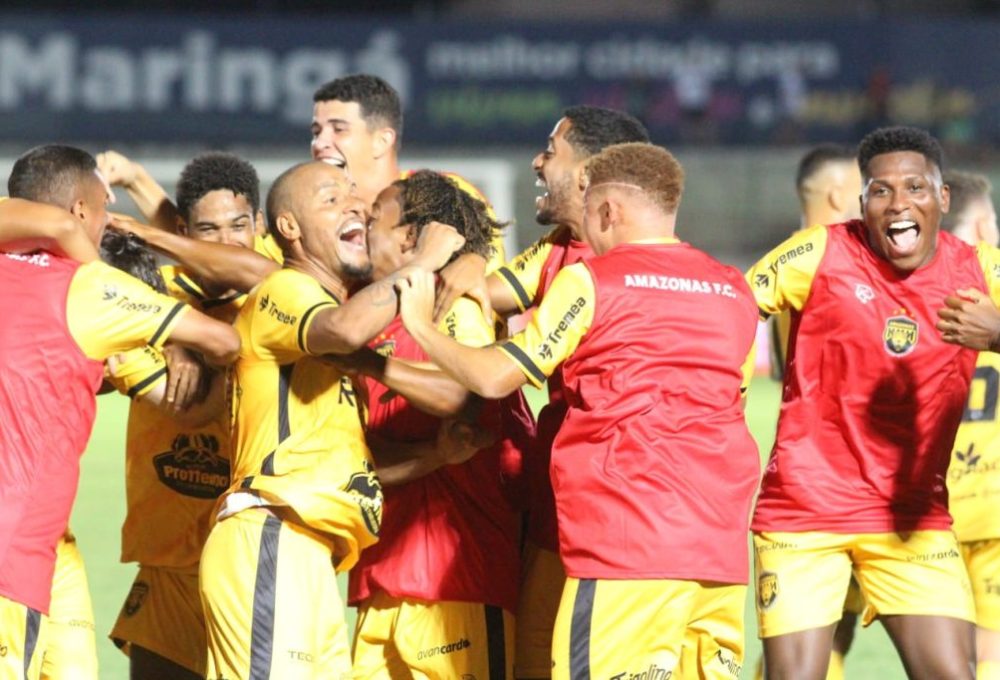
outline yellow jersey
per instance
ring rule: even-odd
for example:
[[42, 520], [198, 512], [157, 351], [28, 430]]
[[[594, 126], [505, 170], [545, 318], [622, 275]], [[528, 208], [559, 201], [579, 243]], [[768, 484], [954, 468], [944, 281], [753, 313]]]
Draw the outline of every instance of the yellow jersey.
[[338, 570], [350, 569], [361, 550], [376, 541], [381, 520], [382, 493], [365, 440], [359, 400], [350, 379], [330, 364], [310, 352], [307, 341], [309, 327], [319, 311], [339, 305], [339, 301], [310, 276], [288, 268], [270, 274], [250, 295], [235, 323], [243, 345], [234, 369], [231, 392], [232, 426], [234, 435], [231, 492], [250, 490], [266, 504], [289, 507], [306, 527], [335, 539]]

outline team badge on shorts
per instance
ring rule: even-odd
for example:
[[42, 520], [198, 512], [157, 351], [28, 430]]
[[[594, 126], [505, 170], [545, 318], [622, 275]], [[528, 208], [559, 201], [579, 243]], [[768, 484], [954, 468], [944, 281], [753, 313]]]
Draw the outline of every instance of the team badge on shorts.
[[123, 610], [126, 617], [131, 617], [140, 609], [149, 591], [149, 585], [141, 581], [136, 581], [132, 586], [123, 607]]
[[906, 316], [894, 316], [887, 319], [883, 335], [885, 349], [891, 356], [904, 356], [910, 353], [917, 345], [919, 334], [919, 327], [916, 321]]
[[758, 597], [761, 608], [766, 610], [773, 604], [778, 595], [778, 581], [777, 574], [770, 572], [761, 572], [758, 578]]
[[346, 487], [346, 491], [355, 497], [367, 528], [372, 535], [378, 536], [381, 523], [383, 498], [381, 485], [375, 473], [374, 467], [366, 460], [364, 464], [365, 472], [356, 473], [352, 475]]

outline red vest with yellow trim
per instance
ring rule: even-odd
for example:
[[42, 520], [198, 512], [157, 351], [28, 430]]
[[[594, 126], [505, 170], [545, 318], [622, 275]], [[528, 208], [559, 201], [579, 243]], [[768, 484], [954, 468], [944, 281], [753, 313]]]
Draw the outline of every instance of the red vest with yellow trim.
[[561, 554], [568, 575], [578, 578], [704, 580], [725, 583], [747, 583], [749, 567], [745, 548], [751, 503], [759, 476], [758, 449], [747, 428], [741, 403], [742, 366], [754, 343], [758, 315], [754, 299], [740, 272], [683, 243], [665, 244], [624, 244], [584, 262], [592, 274], [596, 291], [593, 323], [563, 367], [568, 413], [552, 450], [552, 482], [557, 504]]
[[985, 276], [974, 249], [946, 233], [938, 234], [937, 250], [929, 264], [908, 274], [899, 272], [869, 249], [865, 224], [858, 220], [828, 227], [828, 242], [802, 312], [793, 314], [782, 406], [775, 445], [765, 473], [753, 523], [755, 531], [897, 532], [918, 529], [946, 529], [950, 526], [945, 479], [956, 430], [961, 420], [977, 353], [944, 342], [936, 329], [937, 313], [947, 296], [964, 287], [987, 291]]
[[67, 291], [80, 264], [42, 251], [26, 256], [0, 254], [0, 448], [0, 595], [47, 614], [58, 540], [67, 526], [79, 478], [79, 460], [85, 449], [95, 417], [95, 395], [102, 380], [103, 364], [86, 357], [68, 330], [66, 311]]

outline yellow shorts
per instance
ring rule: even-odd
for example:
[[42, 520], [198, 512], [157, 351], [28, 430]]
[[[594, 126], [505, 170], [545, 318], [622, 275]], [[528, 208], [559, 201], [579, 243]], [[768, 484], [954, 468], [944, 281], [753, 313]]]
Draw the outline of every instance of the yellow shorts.
[[40, 676], [44, 680], [96, 680], [98, 676], [98, 666], [94, 617], [90, 594], [82, 557], [77, 546], [75, 538], [68, 530], [57, 545], [57, 550], [46, 639]]
[[740, 676], [744, 651], [744, 610], [746, 586], [677, 580], [600, 580], [567, 578], [554, 630], [551, 677], [555, 680], [574, 678], [663, 678], [712, 680], [719, 679], [732, 680]]
[[204, 548], [200, 567], [200, 591], [205, 614], [208, 639], [207, 679], [212, 680], [236, 680], [249, 677], [288, 680], [321, 678], [335, 680], [350, 677], [351, 665], [344, 610], [333, 565], [333, 542], [293, 522], [283, 521], [263, 509], [248, 509], [219, 522], [212, 530]]
[[937, 615], [973, 621], [975, 613], [970, 583], [954, 534], [949, 531], [924, 530], [906, 533], [839, 534], [820, 532], [762, 532], [754, 535], [757, 613], [760, 638], [765, 638], [829, 625], [841, 619], [852, 573], [857, 580], [866, 605], [863, 620], [866, 626], [879, 615]]
[[199, 593], [198, 567], [181, 569], [141, 566], [109, 637], [127, 654], [131, 652], [131, 644], [148, 650], [199, 675], [205, 675], [206, 642], [205, 621]]
[[960, 543], [961, 552], [970, 577], [975, 605], [977, 626], [991, 630], [1000, 631], [1000, 538]]
[[476, 678], [482, 680], [503, 680], [513, 678], [514, 618], [510, 612], [496, 606], [462, 602], [429, 602], [391, 597], [378, 592], [359, 609], [353, 653], [355, 679], [360, 680], [397, 680], [401, 678]]
[[566, 576], [558, 553], [540, 547], [528, 541], [523, 552], [521, 584], [517, 615], [517, 631], [515, 661], [515, 673], [517, 678], [549, 678], [551, 674], [552, 634]]
[[24, 605], [0, 596], [0, 662], [0, 680], [39, 680], [42, 663], [43, 652], [47, 640], [48, 624], [47, 617]]

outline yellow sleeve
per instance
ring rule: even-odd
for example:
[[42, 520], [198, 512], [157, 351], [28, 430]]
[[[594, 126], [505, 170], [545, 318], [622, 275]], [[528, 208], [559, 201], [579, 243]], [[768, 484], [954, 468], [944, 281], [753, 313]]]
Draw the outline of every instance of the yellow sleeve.
[[824, 254], [828, 236], [827, 227], [818, 225], [797, 232], [758, 261], [746, 274], [746, 278], [755, 296], [761, 318], [766, 320], [770, 316], [787, 309], [801, 310], [809, 296], [812, 282]]
[[318, 282], [306, 275], [290, 270], [282, 270], [264, 280], [255, 299], [250, 300], [247, 304], [254, 304], [250, 338], [253, 351], [259, 356], [270, 356], [283, 363], [310, 353], [307, 344], [308, 331], [318, 312], [325, 308], [338, 306], [337, 301], [322, 289]]
[[481, 307], [472, 299], [465, 297], [460, 297], [452, 306], [448, 313], [439, 325], [438, 330], [464, 345], [474, 347], [482, 347], [492, 344], [495, 340], [494, 328], [484, 315]]
[[519, 309], [523, 311], [532, 306], [540, 284], [543, 267], [552, 249], [552, 238], [555, 232], [551, 232], [518, 255], [512, 260], [497, 270], [496, 274], [512, 292]]
[[134, 398], [144, 395], [166, 380], [167, 374], [167, 366], [162, 353], [151, 347], [147, 346], [127, 351], [117, 356], [117, 361], [108, 376], [108, 380], [121, 394]]
[[160, 349], [189, 307], [183, 303], [157, 292], [144, 283], [102, 262], [91, 262], [81, 266], [72, 278], [67, 298], [67, 322], [71, 335], [88, 357], [102, 361], [111, 355], [147, 345]]
[[284, 256], [283, 252], [272, 236], [269, 233], [264, 235], [255, 235], [254, 250], [259, 254], [279, 264], [283, 264], [284, 260]]
[[981, 241], [976, 247], [977, 256], [983, 269], [988, 289], [988, 293], [995, 304], [1000, 305], [1000, 249]]
[[591, 274], [584, 264], [576, 263], [559, 271], [524, 331], [496, 346], [515, 362], [533, 385], [540, 387], [562, 362], [573, 354], [593, 321], [596, 292]]
[[741, 368], [742, 376], [741, 389], [740, 387], [741, 394], [745, 394], [748, 390], [755, 372], [756, 346], [756, 342], [754, 342], [751, 347], [749, 352]]

